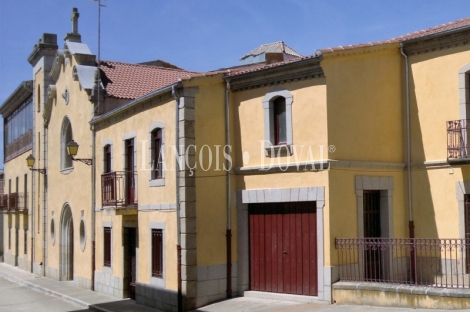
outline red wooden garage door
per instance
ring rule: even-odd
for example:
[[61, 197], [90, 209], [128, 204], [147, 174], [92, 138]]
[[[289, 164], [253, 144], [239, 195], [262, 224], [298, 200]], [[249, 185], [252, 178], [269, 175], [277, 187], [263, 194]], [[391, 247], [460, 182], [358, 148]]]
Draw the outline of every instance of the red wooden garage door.
[[296, 202], [294, 203], [281, 203], [249, 204], [250, 237], [250, 290], [317, 296], [318, 292], [317, 271], [317, 249], [316, 202]]

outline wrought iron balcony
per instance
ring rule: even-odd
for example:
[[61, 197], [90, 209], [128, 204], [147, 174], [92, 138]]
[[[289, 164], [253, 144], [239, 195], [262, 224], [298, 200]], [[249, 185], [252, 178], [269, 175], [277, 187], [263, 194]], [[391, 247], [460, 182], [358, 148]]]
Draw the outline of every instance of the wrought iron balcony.
[[346, 238], [336, 239], [336, 247], [338, 254], [340, 280], [347, 281], [356, 281], [418, 285], [442, 288], [470, 288], [470, 236], [465, 239], [434, 239], [422, 238], [418, 239], [404, 238]]
[[9, 193], [11, 194], [6, 194], [1, 197], [0, 206], [0, 210], [4, 212], [8, 212], [25, 211], [27, 210], [27, 200], [28, 198], [27, 193]]
[[102, 208], [110, 207], [119, 208], [137, 207], [137, 190], [136, 186], [137, 178], [137, 171], [117, 171], [108, 173], [102, 174], [101, 178], [102, 200]]
[[457, 120], [447, 121], [447, 158], [449, 162], [470, 161], [470, 120], [466, 119], [461, 120]]

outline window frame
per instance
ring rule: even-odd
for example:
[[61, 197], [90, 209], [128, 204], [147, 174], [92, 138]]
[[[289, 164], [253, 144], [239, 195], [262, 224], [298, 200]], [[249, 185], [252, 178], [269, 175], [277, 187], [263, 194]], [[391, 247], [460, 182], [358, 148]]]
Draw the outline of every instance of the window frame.
[[152, 254], [151, 258], [153, 263], [151, 264], [152, 268], [151, 273], [153, 278], [163, 278], [163, 229], [151, 229], [151, 244]]
[[[165, 237], [166, 239], [165, 232], [165, 222], [150, 222], [149, 237], [150, 246], [148, 262], [149, 266], [150, 284], [155, 286], [158, 288], [165, 288], [166, 282], [166, 276], [165, 272], [166, 268], [165, 253]], [[161, 276], [154, 276], [153, 271], [153, 262], [154, 264], [153, 257], [154, 253], [153, 246], [153, 230], [161, 231], [161, 253], [160, 251], [161, 259]]]
[[[149, 168], [150, 166], [149, 175], [149, 187], [159, 187], [165, 185], [165, 173], [166, 169], [165, 160], [165, 136], [164, 123], [161, 121], [154, 121], [150, 126], [148, 130], [149, 134]], [[161, 131], [160, 145], [161, 157], [161, 174], [159, 177], [156, 175], [156, 171], [154, 167], [155, 156], [155, 135], [157, 131]]]
[[[103, 267], [111, 268], [112, 266], [112, 227], [110, 226], [104, 226], [103, 229]], [[107, 234], [109, 234], [109, 238], [107, 240]]]
[[[68, 116], [65, 116], [63, 120], [61, 129], [60, 138], [61, 145], [60, 148], [60, 156], [61, 154], [60, 167], [61, 173], [66, 174], [72, 171], [74, 167], [74, 163], [72, 157], [68, 153], [67, 149], [67, 145], [73, 138], [73, 131], [72, 127], [71, 122]], [[70, 140], [68, 140], [69, 135], [67, 134], [70, 129]]]
[[[293, 96], [288, 90], [276, 88], [267, 93], [263, 99], [262, 103], [264, 112], [264, 142], [265, 156], [270, 157], [275, 157], [279, 155], [292, 155], [293, 136], [292, 121], [292, 110]], [[274, 103], [279, 97], [285, 98], [286, 134], [286, 142], [276, 142], [276, 119]]]

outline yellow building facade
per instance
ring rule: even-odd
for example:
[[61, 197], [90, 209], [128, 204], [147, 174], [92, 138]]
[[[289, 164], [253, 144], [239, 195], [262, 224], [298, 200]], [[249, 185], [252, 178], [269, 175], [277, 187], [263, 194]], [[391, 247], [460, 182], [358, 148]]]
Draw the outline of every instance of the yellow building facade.
[[[242, 65], [225, 70], [197, 74], [160, 61], [136, 64], [97, 60], [77, 32], [78, 11], [72, 11], [73, 28], [59, 50], [56, 34], [44, 34], [27, 60], [33, 65], [33, 81], [22, 84], [0, 108], [5, 121], [13, 120], [25, 103], [32, 106], [30, 128], [11, 137], [9, 144], [25, 135], [26, 144], [5, 158], [5, 183], [2, 204], [4, 262], [58, 280], [72, 280], [79, 286], [168, 311], [189, 310], [227, 297], [248, 295], [278, 298], [281, 293], [293, 300], [337, 302], [347, 299], [339, 281], [435, 285], [446, 269], [464, 287], [468, 286], [466, 238], [470, 228], [468, 204], [470, 184], [467, 180], [469, 81], [468, 21], [459, 21], [447, 27], [381, 42], [320, 50], [304, 58], [281, 42], [262, 46], [242, 57]], [[461, 249], [451, 257], [436, 253], [437, 247], [447, 249], [451, 243]], [[25, 162], [30, 153], [36, 160], [30, 171]], [[78, 154], [71, 156], [68, 148], [79, 145]], [[27, 202], [20, 208], [20, 192]], [[450, 267], [456, 263], [462, 267], [458, 272]]]

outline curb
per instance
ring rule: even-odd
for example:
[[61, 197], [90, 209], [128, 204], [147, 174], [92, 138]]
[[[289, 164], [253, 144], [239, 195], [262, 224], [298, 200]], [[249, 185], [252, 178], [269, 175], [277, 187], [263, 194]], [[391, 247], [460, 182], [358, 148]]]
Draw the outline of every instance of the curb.
[[[32, 283], [16, 277], [3, 272], [0, 272], [0, 276], [8, 280], [16, 283], [20, 285], [26, 286], [33, 289], [53, 296], [58, 298], [63, 299], [68, 301], [79, 305], [86, 308], [91, 308], [91, 305], [83, 301], [57, 292]], [[107, 312], [111, 312], [113, 311], [103, 310], [95, 310], [98, 311]]]

